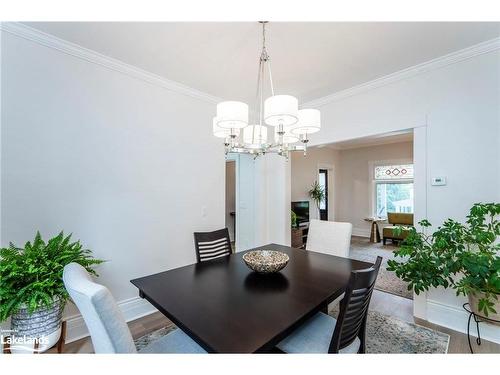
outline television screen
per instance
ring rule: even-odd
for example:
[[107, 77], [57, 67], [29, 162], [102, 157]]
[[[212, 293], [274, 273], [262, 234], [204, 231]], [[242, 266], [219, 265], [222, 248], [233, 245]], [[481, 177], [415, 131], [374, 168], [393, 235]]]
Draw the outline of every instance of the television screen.
[[309, 222], [309, 201], [301, 201], [297, 202], [292, 202], [291, 205], [291, 209], [297, 216], [297, 221], [299, 224], [305, 222]]

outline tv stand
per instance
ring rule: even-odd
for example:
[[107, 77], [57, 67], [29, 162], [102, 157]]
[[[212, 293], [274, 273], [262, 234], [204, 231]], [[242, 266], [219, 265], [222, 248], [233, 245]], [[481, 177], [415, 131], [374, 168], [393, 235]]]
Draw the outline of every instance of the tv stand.
[[309, 222], [302, 222], [296, 227], [291, 229], [291, 246], [295, 248], [305, 249], [305, 246], [307, 242], [307, 238], [309, 229]]

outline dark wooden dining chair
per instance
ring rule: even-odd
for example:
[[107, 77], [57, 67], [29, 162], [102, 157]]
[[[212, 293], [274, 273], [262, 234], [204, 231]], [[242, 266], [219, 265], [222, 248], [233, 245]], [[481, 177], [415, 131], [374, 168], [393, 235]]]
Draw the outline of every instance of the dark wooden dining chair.
[[222, 229], [210, 232], [195, 232], [194, 237], [197, 260], [198, 263], [229, 255], [232, 253], [231, 243], [228, 228]]
[[337, 319], [321, 312], [316, 314], [278, 344], [277, 348], [287, 353], [365, 353], [366, 347], [365, 339], [368, 308], [375, 283], [382, 260], [380, 255], [373, 266], [367, 269], [352, 271], [344, 297], [340, 304], [340, 311]]

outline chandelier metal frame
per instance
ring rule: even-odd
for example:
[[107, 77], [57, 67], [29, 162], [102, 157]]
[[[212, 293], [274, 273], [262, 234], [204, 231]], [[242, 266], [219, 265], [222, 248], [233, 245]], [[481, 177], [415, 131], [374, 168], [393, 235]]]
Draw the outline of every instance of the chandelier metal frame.
[[[266, 27], [267, 21], [258, 21], [262, 26], [262, 47], [259, 59], [259, 66], [257, 82], [257, 97], [259, 109], [258, 116], [258, 125], [248, 125], [248, 114], [247, 118], [247, 126], [241, 127], [242, 117], [234, 114], [234, 128], [226, 125], [233, 119], [225, 115], [223, 120], [219, 116], [219, 105], [217, 115], [214, 119], [213, 124], [214, 135], [225, 139], [224, 141], [226, 158], [228, 153], [252, 154], [254, 158], [270, 153], [274, 153], [284, 157], [288, 160], [291, 152], [303, 152], [304, 157], [307, 153], [308, 135], [320, 130], [320, 115], [318, 110], [312, 109], [299, 111], [297, 105], [297, 99], [284, 95], [275, 96], [274, 86], [270, 58], [266, 46]], [[271, 100], [280, 100], [279, 96], [288, 100], [294, 100], [296, 111], [279, 113], [280, 105], [271, 108], [272, 103], [267, 102]], [[264, 102], [264, 83], [267, 70], [269, 80], [269, 87], [272, 96]], [[274, 141], [268, 142], [267, 135], [269, 129], [275, 127], [270, 135]], [[237, 102], [223, 102], [222, 105], [229, 103], [247, 106], [243, 103]], [[265, 118], [265, 113], [268, 109], [272, 113]], [[306, 117], [314, 111], [312, 120]], [[273, 122], [268, 119], [274, 116]], [[300, 145], [292, 144], [300, 141]], [[286, 118], [287, 122], [279, 117]]]

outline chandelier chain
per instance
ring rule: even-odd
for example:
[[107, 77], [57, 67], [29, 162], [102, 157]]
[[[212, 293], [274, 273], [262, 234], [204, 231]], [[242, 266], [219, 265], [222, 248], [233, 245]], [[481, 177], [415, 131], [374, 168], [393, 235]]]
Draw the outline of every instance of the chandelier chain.
[[264, 89], [263, 80], [264, 82], [265, 68], [263, 63], [261, 68], [262, 70], [261, 74], [262, 78], [262, 82], [260, 90], [260, 116], [259, 139], [261, 136], [262, 131], [264, 124]]
[[259, 121], [259, 125], [263, 125], [263, 88], [265, 76], [265, 65], [267, 62], [267, 65], [269, 76], [271, 95], [274, 96], [274, 85], [272, 75], [272, 71], [271, 67], [270, 58], [267, 52], [266, 45], [266, 27], [267, 21], [261, 21], [262, 27], [262, 48], [261, 55], [259, 61], [258, 85], [257, 88], [257, 95], [260, 95], [260, 109], [259, 114], [260, 116]]
[[268, 60], [267, 62], [268, 66], [269, 76], [271, 91], [272, 96], [274, 96], [275, 95], [274, 90], [273, 80], [272, 76], [271, 63], [269, 59]]

